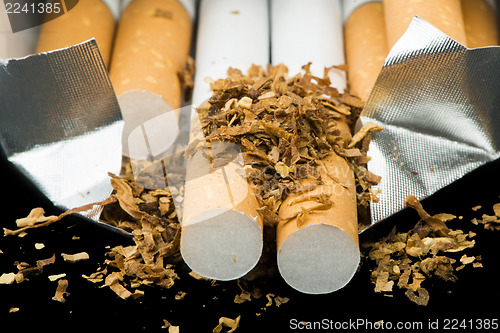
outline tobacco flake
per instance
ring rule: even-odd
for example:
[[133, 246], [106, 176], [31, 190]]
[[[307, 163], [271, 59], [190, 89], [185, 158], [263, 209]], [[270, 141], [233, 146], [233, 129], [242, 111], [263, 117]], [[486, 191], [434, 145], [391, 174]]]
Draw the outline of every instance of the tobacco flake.
[[64, 279], [60, 279], [59, 281], [58, 279], [58, 285], [55, 294], [52, 298], [55, 301], [62, 302], [60, 303], [65, 303], [66, 299], [64, 297], [70, 294], [66, 291], [68, 286], [68, 280]]
[[40, 268], [41, 268], [47, 265], [55, 263], [56, 257], [55, 252], [50, 258], [38, 260], [36, 262], [36, 266]]
[[61, 253], [61, 257], [62, 256], [64, 261], [72, 263], [75, 263], [84, 260], [88, 260], [89, 258], [89, 256], [87, 252], [82, 252], [74, 254], [69, 254]]
[[419, 288], [416, 292], [410, 289], [408, 289], [405, 293], [405, 294], [410, 300], [418, 305], [425, 306], [428, 304], [430, 298], [427, 289], [423, 288]]
[[222, 331], [223, 327], [228, 327], [229, 329], [226, 333], [231, 333], [235, 331], [239, 326], [240, 321], [241, 319], [241, 315], [234, 319], [233, 319], [225, 317], [221, 317], [219, 320], [219, 324], [213, 329], [213, 333], [219, 333]]
[[16, 273], [3, 273], [0, 277], [0, 284], [11, 284], [15, 281]]
[[349, 144], [348, 143], [348, 148], [353, 148], [356, 144], [360, 142], [371, 132], [378, 132], [382, 130], [382, 127], [379, 126], [371, 122], [368, 122], [353, 136]]

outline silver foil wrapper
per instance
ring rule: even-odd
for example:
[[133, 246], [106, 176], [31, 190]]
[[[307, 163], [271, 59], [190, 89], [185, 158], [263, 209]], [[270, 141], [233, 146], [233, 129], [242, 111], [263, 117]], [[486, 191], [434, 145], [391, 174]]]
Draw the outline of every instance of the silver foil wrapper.
[[[64, 209], [76, 207], [103, 200], [108, 197], [112, 190], [107, 172], [119, 173], [121, 165], [121, 139], [123, 123], [118, 103], [95, 40], [90, 41], [62, 50], [29, 56], [21, 59], [0, 60], [0, 145], [9, 160], [57, 206]], [[97, 208], [85, 214], [89, 217], [96, 219], [101, 211]]]
[[368, 152], [372, 159], [368, 165], [369, 170], [381, 176], [379, 202], [371, 205], [372, 225], [403, 209], [405, 198], [410, 194], [422, 199], [460, 178], [467, 173], [488, 162], [497, 159], [500, 155], [500, 47], [468, 49], [420, 18], [415, 17], [406, 32], [389, 53], [361, 116], [361, 123], [373, 122], [385, 128], [374, 136]]

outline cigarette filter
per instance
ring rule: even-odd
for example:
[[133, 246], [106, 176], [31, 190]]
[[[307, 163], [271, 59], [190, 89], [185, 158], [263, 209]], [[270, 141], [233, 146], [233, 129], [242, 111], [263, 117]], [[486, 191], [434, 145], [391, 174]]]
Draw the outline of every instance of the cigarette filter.
[[[189, 51], [192, 26], [191, 18], [181, 3], [176, 0], [134, 0], [123, 11], [120, 21], [114, 48], [110, 74], [111, 79], [120, 104], [125, 123], [123, 138], [123, 154], [129, 157], [144, 159], [149, 154], [156, 156], [167, 150], [179, 132], [176, 113], [170, 111], [178, 109], [181, 104], [181, 88], [178, 74], [183, 71]], [[135, 155], [130, 156], [129, 146], [134, 144], [135, 139], [129, 135], [135, 129], [147, 121], [164, 114], [169, 114], [170, 130], [158, 135], [148, 135], [151, 140], [149, 150], [140, 151], [134, 147]]]
[[483, 47], [497, 45], [499, 44], [498, 36], [497, 19], [495, 10], [484, 0], [461, 0], [461, 3], [468, 47], [471, 48]]
[[466, 45], [466, 39], [465, 30], [460, 0], [422, 0], [418, 1], [408, 0], [384, 0], [384, 8], [387, 36], [389, 49], [393, 47], [397, 40], [401, 37], [408, 27], [412, 19], [415, 15], [425, 20], [454, 39], [461, 44]]
[[115, 26], [115, 20], [112, 13], [107, 5], [100, 0], [85, 0], [79, 1], [76, 6], [64, 14], [53, 20], [44, 23], [41, 28], [40, 35], [36, 52], [38, 53], [51, 51], [71, 46], [83, 42], [92, 38], [96, 39], [100, 51], [106, 65], [108, 68], [110, 59]]
[[[212, 142], [209, 147], [200, 148], [188, 161], [187, 167], [184, 209], [182, 224], [181, 253], [184, 260], [193, 270], [204, 277], [220, 280], [231, 280], [242, 276], [249, 272], [257, 263], [261, 255], [263, 245], [262, 240], [262, 220], [257, 211], [259, 204], [252, 190], [248, 185], [243, 166], [243, 159], [239, 147], [231, 143], [223, 142]], [[228, 156], [233, 156], [227, 161]]]
[[[387, 41], [383, 5], [381, 1], [375, 1], [366, 3], [354, 9], [345, 22], [344, 31], [345, 40], [346, 60], [348, 68], [348, 82], [351, 94], [355, 95], [366, 101], [388, 53]], [[352, 0], [346, 0], [343, 2], [352, 2]]]
[[[350, 164], [343, 158], [332, 152], [329, 156], [321, 160], [318, 169], [319, 174], [324, 183], [313, 190], [300, 194], [290, 194], [282, 204], [279, 213], [279, 218], [288, 219], [292, 216], [297, 216], [285, 224], [279, 223], [277, 231], [278, 259], [279, 271], [287, 283], [301, 292], [313, 294], [321, 294], [335, 291], [343, 287], [350, 281], [357, 269], [360, 258], [358, 245], [357, 214], [357, 208], [354, 175]], [[304, 213], [309, 209], [318, 206], [318, 202], [313, 198], [326, 195], [334, 203], [327, 209]], [[345, 122], [338, 125], [344, 136], [350, 137], [349, 129]], [[312, 177], [301, 182], [301, 186], [306, 186], [316, 181]]]
[[[196, 12], [197, 0], [179, 0], [180, 2], [185, 8], [193, 20], [196, 15]], [[118, 11], [119, 13], [123, 12], [128, 5], [135, 0], [106, 0], [107, 3], [115, 1], [119, 6]]]
[[[238, 147], [225, 142], [212, 142], [206, 146], [198, 118], [194, 112], [191, 125], [192, 140], [202, 144], [187, 162], [187, 170], [182, 224], [181, 253], [188, 266], [200, 275], [217, 280], [229, 280], [238, 278], [246, 274], [257, 264], [262, 252], [262, 222], [257, 211], [258, 203], [252, 188], [248, 184], [241, 154]], [[225, 77], [229, 67], [245, 69], [254, 64], [266, 65], [269, 61], [269, 30], [267, 1], [263, 0], [250, 1], [244, 0], [203, 0], [200, 5], [200, 9], [196, 56], [197, 66], [193, 96], [193, 104], [196, 108], [206, 102], [211, 95], [209, 79], [215, 80]]]

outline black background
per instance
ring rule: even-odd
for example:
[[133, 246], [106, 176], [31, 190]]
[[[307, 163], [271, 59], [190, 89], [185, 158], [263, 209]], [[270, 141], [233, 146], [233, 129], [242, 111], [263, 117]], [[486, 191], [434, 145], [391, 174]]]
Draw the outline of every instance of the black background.
[[[107, 288], [99, 288], [100, 284], [93, 284], [80, 276], [92, 274], [105, 259], [106, 246], [131, 244], [130, 239], [99, 227], [81, 218], [71, 216], [49, 227], [32, 230], [23, 238], [12, 236], [0, 238], [0, 273], [18, 272], [13, 262], [23, 261], [35, 266], [36, 260], [49, 258], [56, 253], [56, 263], [45, 267], [43, 273], [19, 284], [0, 285], [0, 332], [10, 332], [14, 330], [21, 332], [44, 329], [59, 331], [87, 329], [96, 332], [142, 332], [162, 331], [163, 319], [180, 326], [180, 332], [211, 332], [221, 316], [235, 318], [241, 314], [241, 324], [236, 332], [292, 332], [291, 321], [320, 321], [324, 319], [347, 323], [359, 320], [391, 322], [395, 326], [397, 322], [421, 322], [426, 330], [429, 323], [439, 319], [439, 327], [443, 328], [446, 319], [477, 320], [500, 318], [499, 292], [500, 270], [499, 232], [486, 230], [469, 222], [472, 217], [479, 217], [484, 213], [492, 215], [492, 205], [500, 201], [500, 161], [495, 161], [479, 169], [422, 202], [430, 214], [445, 212], [465, 217], [450, 223], [450, 227], [477, 232], [475, 247], [464, 252], [469, 255], [481, 255], [484, 268], [474, 268], [470, 265], [457, 273], [458, 281], [454, 283], [430, 279], [423, 284], [430, 292], [429, 306], [419, 306], [411, 302], [396, 287], [392, 298], [374, 292], [370, 279], [370, 263], [364, 260], [359, 271], [348, 285], [339, 291], [328, 295], [305, 295], [293, 290], [279, 276], [260, 281], [263, 292], [289, 297], [290, 301], [283, 305], [266, 307], [266, 297], [241, 304], [233, 303], [234, 298], [240, 291], [235, 281], [218, 283], [216, 287], [205, 281], [197, 281], [187, 275], [189, 269], [182, 263], [175, 268], [180, 278], [171, 290], [143, 286], [145, 296], [135, 300], [122, 300]], [[50, 215], [60, 213], [2, 158], [0, 168], [3, 179], [1, 206], [1, 226], [15, 229], [15, 219], [26, 216], [33, 207], [43, 206]], [[387, 233], [396, 224], [401, 231], [410, 228], [419, 219], [415, 212], [406, 210], [362, 234], [361, 241], [375, 241]], [[66, 273], [69, 284], [66, 304], [51, 300], [58, 284], [48, 280], [47, 275]], [[82, 251], [89, 253], [90, 260], [72, 264], [63, 261], [59, 253], [76, 253]], [[183, 300], [175, 300], [174, 296], [179, 290], [188, 293]], [[45, 243], [45, 248], [36, 251], [34, 243]], [[482, 204], [482, 209], [476, 212], [470, 208]], [[19, 308], [19, 312], [9, 313], [11, 307]], [[464, 253], [457, 253], [456, 260]]]

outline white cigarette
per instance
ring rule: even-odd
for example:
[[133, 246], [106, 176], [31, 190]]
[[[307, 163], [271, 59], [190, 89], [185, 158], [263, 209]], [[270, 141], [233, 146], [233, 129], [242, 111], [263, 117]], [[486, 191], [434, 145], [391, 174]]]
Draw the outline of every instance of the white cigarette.
[[[272, 61], [274, 65], [282, 63], [288, 67], [290, 76], [300, 72], [303, 65], [312, 62], [311, 71], [313, 75], [323, 77], [324, 68], [336, 65], [345, 65], [343, 42], [342, 21], [342, 13], [340, 0], [312, 0], [308, 1], [296, 0], [271, 0]], [[334, 69], [328, 72], [333, 86], [342, 93], [346, 86], [346, 77], [343, 71]]]
[[[294, 288], [304, 293], [317, 294], [329, 293], [342, 288], [350, 281], [357, 269], [360, 258], [358, 246], [356, 198], [354, 176], [349, 163], [333, 152], [321, 161], [325, 166], [317, 169], [326, 183], [305, 194], [290, 194], [281, 205], [278, 216], [283, 219], [298, 215], [304, 209], [310, 208], [317, 204], [310, 196], [327, 194], [334, 203], [328, 210], [309, 215], [301, 227], [297, 226], [296, 218], [285, 224], [279, 224], [277, 230], [277, 260], [280, 273], [285, 281]], [[344, 64], [344, 53], [341, 10], [340, 1], [322, 0], [305, 1], [295, 0], [272, 0], [272, 64], [284, 63], [290, 70], [290, 75], [298, 74], [302, 65], [312, 61], [311, 71], [313, 75], [323, 77], [325, 67]], [[342, 92], [346, 86], [345, 72], [340, 71], [329, 71], [332, 86]], [[338, 122], [339, 129], [349, 136], [350, 130], [345, 122]], [[333, 173], [336, 177], [338, 184], [329, 180]], [[304, 185], [313, 180], [303, 180]]]
[[[259, 206], [253, 190], [247, 182], [239, 147], [223, 142], [212, 142], [209, 148], [201, 149], [188, 161], [182, 225], [181, 252], [184, 260], [190, 268], [201, 276], [218, 280], [229, 280], [238, 278], [246, 274], [257, 264], [262, 252], [262, 221], [256, 210]], [[226, 77], [227, 68], [232, 67], [246, 71], [252, 64], [265, 65], [269, 62], [269, 40], [268, 9], [267, 0], [210, 0], [201, 2], [200, 9], [196, 58], [197, 68], [193, 98], [193, 106], [198, 107], [208, 100], [211, 95], [210, 86], [206, 79], [208, 77], [214, 80]], [[217, 155], [222, 151], [233, 150], [234, 159], [217, 167]], [[199, 125], [198, 117], [192, 117], [194, 123]], [[192, 134], [198, 130], [192, 129]]]
[[193, 107], [201, 106], [211, 96], [210, 85], [208, 79], [215, 80], [225, 77], [228, 68], [232, 67], [245, 71], [253, 64], [266, 66], [269, 62], [269, 38], [268, 5], [266, 0], [212, 0], [208, 1], [204, 0], [200, 5], [198, 28], [196, 63], [197, 70], [193, 95]]

